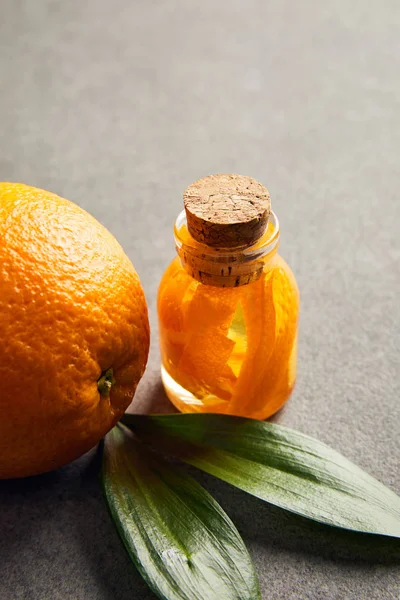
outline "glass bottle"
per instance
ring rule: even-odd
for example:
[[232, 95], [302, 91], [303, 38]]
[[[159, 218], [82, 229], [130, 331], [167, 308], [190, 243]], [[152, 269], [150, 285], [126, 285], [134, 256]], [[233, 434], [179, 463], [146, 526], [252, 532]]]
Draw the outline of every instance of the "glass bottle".
[[289, 397], [295, 384], [296, 370], [299, 294], [295, 279], [289, 267], [278, 253], [280, 233], [278, 219], [270, 208], [269, 194], [265, 187], [250, 178], [232, 175], [207, 176], [188, 187], [185, 193], [185, 209], [177, 218], [174, 229], [175, 243], [178, 255], [167, 268], [159, 287], [158, 310], [163, 383], [169, 399], [181, 412], [215, 412], [264, 419], [276, 412]]

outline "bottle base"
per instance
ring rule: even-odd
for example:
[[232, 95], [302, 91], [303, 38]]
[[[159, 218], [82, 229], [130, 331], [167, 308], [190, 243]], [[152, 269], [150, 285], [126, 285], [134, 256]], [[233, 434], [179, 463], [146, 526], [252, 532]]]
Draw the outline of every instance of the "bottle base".
[[161, 375], [164, 388], [167, 395], [172, 404], [181, 412], [188, 413], [200, 412], [204, 413], [208, 412], [225, 413], [229, 403], [211, 394], [202, 400], [192, 394], [173, 379], [164, 366], [161, 366]]
[[230, 402], [212, 395], [208, 396], [202, 400], [193, 395], [192, 393], [184, 388], [173, 379], [164, 366], [161, 366], [161, 375], [164, 388], [167, 395], [172, 404], [182, 413], [211, 413], [226, 414], [250, 418], [260, 420], [265, 420], [280, 410], [289, 398], [295, 386], [295, 382], [293, 382], [289, 389], [286, 389], [284, 394], [280, 394], [269, 400], [263, 408], [253, 413], [247, 409], [245, 414], [237, 410], [232, 412]]

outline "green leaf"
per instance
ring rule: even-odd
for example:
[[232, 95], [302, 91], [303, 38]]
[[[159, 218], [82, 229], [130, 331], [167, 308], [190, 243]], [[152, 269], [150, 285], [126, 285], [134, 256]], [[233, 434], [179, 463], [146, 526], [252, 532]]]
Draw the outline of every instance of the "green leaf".
[[153, 416], [125, 414], [122, 421], [134, 430], [139, 437], [156, 448], [170, 454], [270, 503], [316, 521], [356, 531], [400, 537], [400, 497], [382, 484], [326, 445], [310, 437], [280, 425], [232, 416], [211, 414], [180, 414]]
[[257, 576], [246, 548], [236, 528], [215, 500], [192, 478], [174, 468], [161, 457], [150, 451], [124, 427], [118, 425], [105, 438], [102, 475], [104, 491], [110, 512], [125, 546], [132, 560], [147, 583], [160, 598], [168, 600], [204, 600], [217, 598], [221, 600], [255, 600], [260, 598]]

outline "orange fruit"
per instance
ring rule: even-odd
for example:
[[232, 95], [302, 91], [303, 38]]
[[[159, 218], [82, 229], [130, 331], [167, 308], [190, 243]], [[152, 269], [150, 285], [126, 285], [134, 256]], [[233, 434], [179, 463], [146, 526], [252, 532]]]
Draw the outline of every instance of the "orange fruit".
[[149, 346], [149, 328], [146, 302], [139, 278], [132, 264], [114, 237], [90, 215], [76, 205], [49, 192], [16, 183], [0, 183], [0, 374], [0, 478], [11, 478], [37, 474], [54, 469], [78, 457], [93, 447], [120, 418], [131, 401], [146, 365]]

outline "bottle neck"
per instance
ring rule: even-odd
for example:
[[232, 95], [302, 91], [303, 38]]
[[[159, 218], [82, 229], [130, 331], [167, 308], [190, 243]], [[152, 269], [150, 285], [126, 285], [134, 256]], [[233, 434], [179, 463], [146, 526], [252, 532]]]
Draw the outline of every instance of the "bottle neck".
[[219, 287], [235, 287], [248, 284], [258, 279], [262, 273], [270, 268], [274, 257], [278, 249], [280, 235], [279, 222], [275, 214], [271, 213], [267, 227], [264, 233], [256, 243], [250, 246], [235, 248], [214, 248], [198, 242], [192, 238], [188, 231], [185, 211], [182, 211], [177, 218], [174, 229], [175, 245], [183, 266], [192, 277], [204, 284]]

